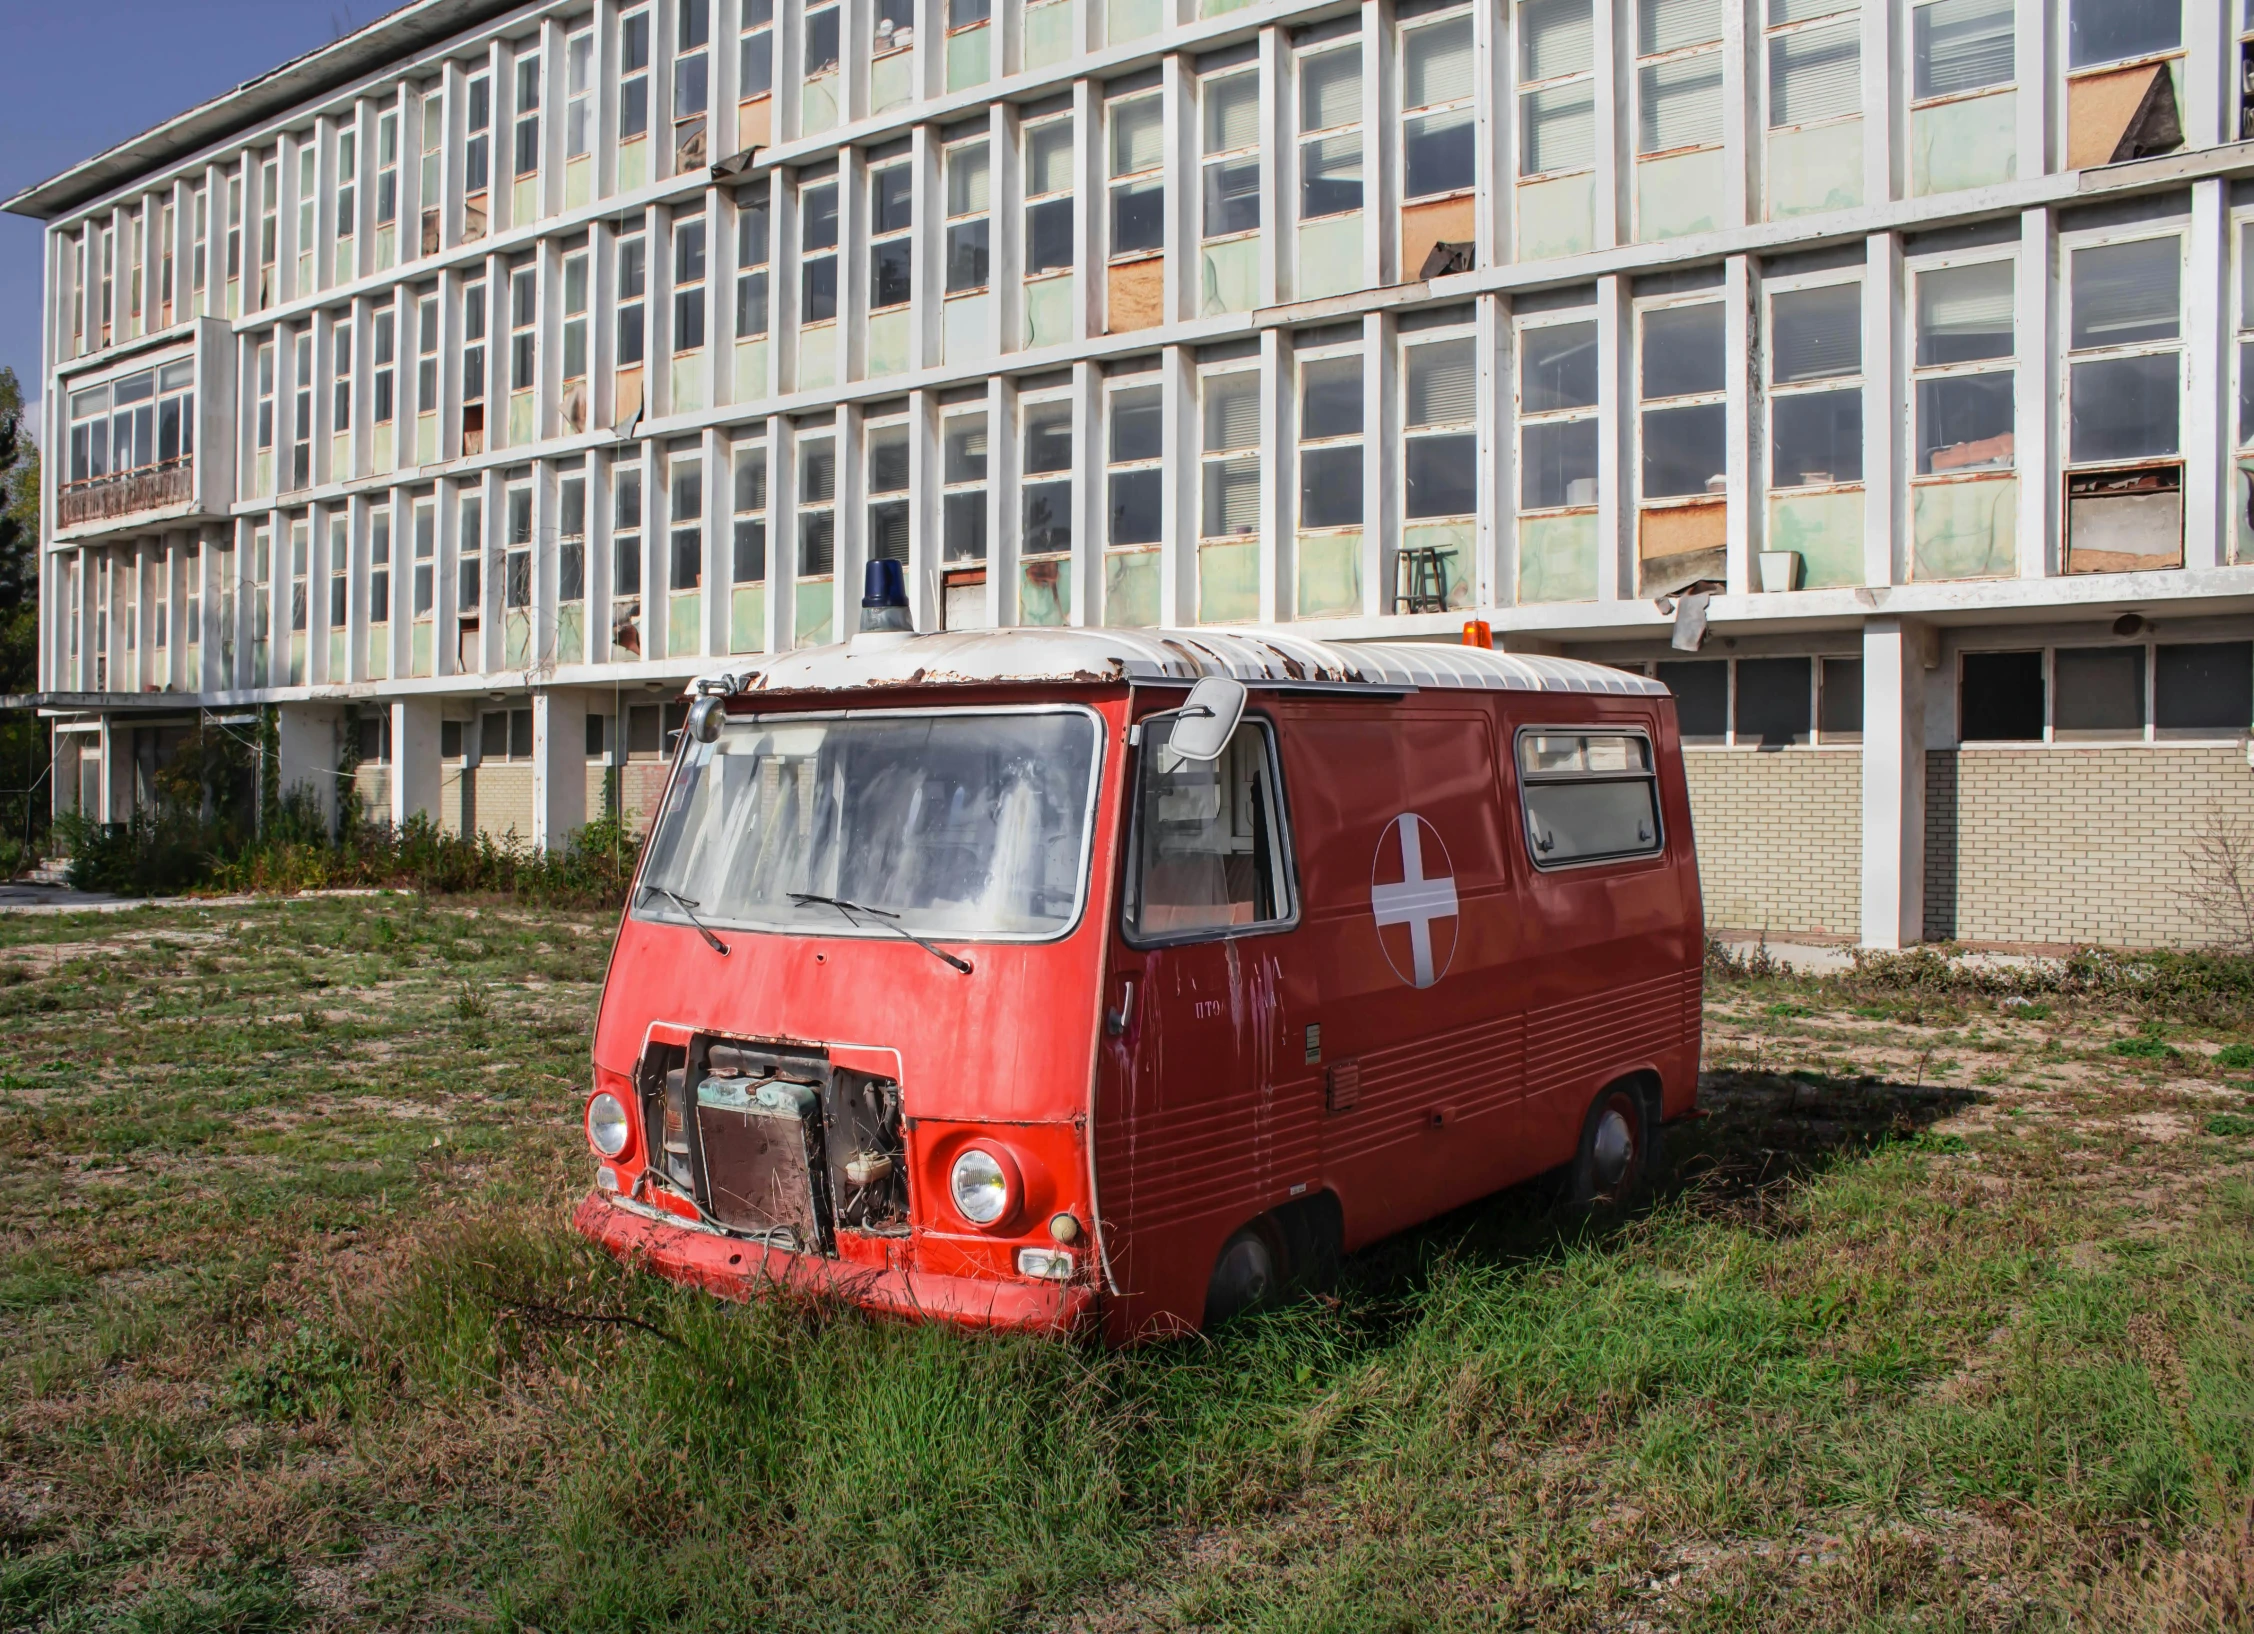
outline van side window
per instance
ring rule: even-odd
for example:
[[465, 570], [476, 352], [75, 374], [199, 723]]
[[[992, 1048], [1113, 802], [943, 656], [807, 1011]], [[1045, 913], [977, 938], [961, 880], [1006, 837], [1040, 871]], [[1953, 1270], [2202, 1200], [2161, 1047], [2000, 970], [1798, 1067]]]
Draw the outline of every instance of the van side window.
[[1651, 745], [1642, 734], [1544, 729], [1520, 733], [1518, 751], [1528, 841], [1536, 866], [1546, 868], [1582, 862], [1657, 854], [1662, 845]]
[[1128, 934], [1152, 939], [1237, 929], [1289, 918], [1292, 893], [1283, 855], [1273, 744], [1265, 725], [1249, 720], [1240, 725], [1223, 755], [1211, 762], [1190, 761], [1170, 752], [1171, 718], [1149, 722], [1143, 733], [1137, 798], [1135, 856], [1127, 907]]

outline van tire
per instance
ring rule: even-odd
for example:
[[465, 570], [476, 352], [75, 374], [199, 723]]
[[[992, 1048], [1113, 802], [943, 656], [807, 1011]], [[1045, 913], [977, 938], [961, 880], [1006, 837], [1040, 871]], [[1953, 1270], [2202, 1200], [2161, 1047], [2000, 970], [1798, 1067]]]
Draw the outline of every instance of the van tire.
[[1577, 1153], [1569, 1175], [1568, 1200], [1581, 1208], [1618, 1206], [1631, 1200], [1651, 1171], [1656, 1130], [1649, 1100], [1632, 1080], [1609, 1085], [1596, 1096], [1585, 1119]]
[[1293, 1276], [1288, 1246], [1274, 1217], [1265, 1215], [1236, 1230], [1221, 1247], [1210, 1279], [1203, 1326], [1208, 1333], [1237, 1317], [1276, 1303]]

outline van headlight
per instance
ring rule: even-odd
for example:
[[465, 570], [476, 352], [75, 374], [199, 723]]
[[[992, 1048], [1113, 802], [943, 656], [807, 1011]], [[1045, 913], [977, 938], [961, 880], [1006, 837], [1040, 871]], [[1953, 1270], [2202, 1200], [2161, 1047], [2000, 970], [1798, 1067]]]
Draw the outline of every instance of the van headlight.
[[973, 1146], [965, 1150], [955, 1159], [950, 1172], [950, 1190], [955, 1205], [964, 1218], [978, 1226], [989, 1226], [1001, 1219], [1011, 1204], [1009, 1179], [1000, 1161], [986, 1150]]
[[604, 1157], [615, 1158], [625, 1149], [629, 1136], [629, 1128], [625, 1108], [615, 1096], [606, 1091], [597, 1093], [589, 1102], [586, 1120], [588, 1137], [592, 1146]]

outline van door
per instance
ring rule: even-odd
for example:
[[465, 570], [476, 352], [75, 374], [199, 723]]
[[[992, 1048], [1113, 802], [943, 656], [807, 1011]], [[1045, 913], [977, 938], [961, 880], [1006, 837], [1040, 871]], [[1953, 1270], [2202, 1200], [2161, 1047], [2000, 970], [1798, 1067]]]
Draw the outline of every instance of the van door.
[[1492, 715], [1480, 705], [1436, 706], [1420, 701], [1396, 706], [1308, 705], [1289, 722], [1285, 759], [1298, 835], [1306, 920], [1292, 974], [1309, 985], [1295, 1017], [1320, 1029], [1320, 1108], [1315, 1117], [1326, 1182], [1340, 1194], [1349, 1247], [1490, 1191], [1526, 1172], [1514, 1124], [1522, 1087], [1523, 1000], [1516, 968], [1525, 944], [1511, 889]]
[[1282, 988], [1284, 934], [1297, 922], [1297, 906], [1272, 722], [1249, 715], [1218, 762], [1190, 762], [1170, 753], [1168, 719], [1147, 723], [1136, 759], [1119, 922], [1108, 981], [1096, 1141], [1099, 1205], [1105, 1225], [1108, 1264], [1122, 1301], [1125, 1335], [1200, 1321], [1213, 1259], [1228, 1234], [1277, 1203], [1290, 1183], [1311, 1177], [1312, 1150], [1294, 1167], [1279, 1138], [1286, 1125], [1278, 1099], [1282, 1045], [1290, 1023]]

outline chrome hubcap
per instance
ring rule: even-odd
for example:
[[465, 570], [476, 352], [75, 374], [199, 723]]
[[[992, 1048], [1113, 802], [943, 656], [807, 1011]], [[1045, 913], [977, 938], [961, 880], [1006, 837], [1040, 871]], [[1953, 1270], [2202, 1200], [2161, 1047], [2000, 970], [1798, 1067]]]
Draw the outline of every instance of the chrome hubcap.
[[1601, 1117], [1596, 1133], [1593, 1150], [1594, 1170], [1601, 1189], [1608, 1190], [1618, 1185], [1627, 1172], [1634, 1154], [1634, 1137], [1632, 1127], [1626, 1116], [1616, 1108], [1607, 1108]]

